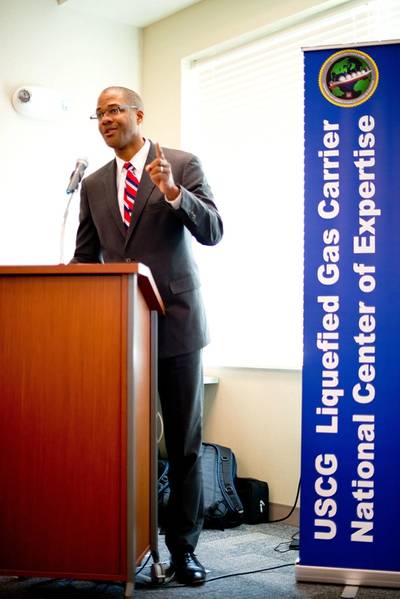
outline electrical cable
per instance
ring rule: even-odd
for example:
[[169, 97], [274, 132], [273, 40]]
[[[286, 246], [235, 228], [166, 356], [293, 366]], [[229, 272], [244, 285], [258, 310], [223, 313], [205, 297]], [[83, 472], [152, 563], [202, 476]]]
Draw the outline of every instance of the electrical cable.
[[[206, 582], [211, 582], [217, 580], [233, 577], [258, 573], [265, 572], [272, 570], [295, 565], [295, 563], [288, 563], [258, 570], [248, 571], [229, 574], [207, 579]], [[298, 540], [297, 536], [300, 531], [296, 531], [291, 537], [291, 541], [282, 542], [273, 549], [279, 553], [285, 553], [291, 550], [297, 549], [297, 547], [292, 547], [290, 546], [293, 542]], [[301, 479], [300, 477], [294, 503], [288, 514], [284, 518], [268, 521], [268, 524], [273, 523], [281, 522], [288, 519], [292, 514], [296, 508], [300, 492], [301, 483]], [[289, 542], [289, 548], [280, 552], [279, 547]], [[137, 574], [141, 572], [150, 558], [150, 554], [146, 561], [136, 573]], [[168, 585], [168, 588], [180, 588], [185, 585]], [[151, 585], [154, 588], [158, 588], [161, 590], [166, 588], [165, 586]]]
[[258, 573], [265, 572], [290, 566], [295, 566], [295, 563], [288, 563], [286, 564], [282, 564], [270, 567], [257, 570], [242, 572], [229, 574], [207, 579], [206, 582], [211, 582], [217, 580], [234, 577], [238, 576], [254, 574]]
[[294, 541], [298, 541], [299, 539], [299, 535], [300, 531], [299, 530], [295, 532], [291, 537], [292, 540]]
[[164, 428], [163, 419], [160, 412], [158, 410], [156, 414], [156, 419], [158, 419], [160, 423], [160, 433], [158, 436], [157, 441], [157, 445], [160, 443], [162, 438], [163, 438], [164, 432]]
[[[211, 578], [207, 578], [205, 582], [206, 584], [215, 581], [223, 579], [229, 578], [266, 572], [282, 568], [291, 566], [295, 566], [295, 563], [287, 563], [260, 569], [256, 570], [227, 574]], [[179, 589], [187, 585], [181, 584], [155, 585], [150, 584], [151, 588], [161, 590], [159, 591], [174, 589]]]
[[[292, 550], [290, 547], [290, 541], [286, 541], [279, 543], [275, 548], [274, 546], [274, 551], [278, 553], [283, 554], [288, 552]], [[282, 546], [285, 546], [285, 549], [281, 549]]]
[[149, 561], [151, 557], [151, 552], [149, 552], [149, 554], [147, 558], [143, 564], [141, 565], [139, 569], [135, 571], [135, 576], [136, 576], [142, 571]]
[[[274, 546], [274, 551], [275, 551], [281, 554], [288, 552], [288, 551], [297, 550], [299, 549], [299, 530], [297, 530], [291, 537], [289, 541], [285, 541], [280, 543], [275, 547]], [[282, 545], [287, 547], [285, 549], [281, 549]]]
[[296, 508], [300, 492], [301, 481], [300, 477], [298, 485], [294, 504], [290, 511], [285, 517], [275, 520], [269, 520], [268, 523], [276, 523], [281, 522], [288, 519], [292, 514]]

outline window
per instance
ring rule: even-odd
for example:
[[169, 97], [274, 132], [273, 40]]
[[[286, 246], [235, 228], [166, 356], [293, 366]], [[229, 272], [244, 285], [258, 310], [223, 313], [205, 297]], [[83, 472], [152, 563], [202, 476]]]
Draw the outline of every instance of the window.
[[287, 369], [301, 369], [302, 362], [303, 198], [303, 57], [301, 48], [321, 45], [360, 44], [364, 42], [395, 38], [400, 26], [400, 5], [397, 0], [371, 0], [365, 3], [349, 2], [337, 8], [306, 19], [301, 14], [297, 24], [237, 46], [208, 56], [192, 57], [183, 62], [183, 86], [182, 145], [200, 156], [224, 221], [225, 233], [223, 241], [214, 248], [196, 246], [197, 259], [202, 273], [203, 289], [213, 342], [205, 351], [205, 365]]

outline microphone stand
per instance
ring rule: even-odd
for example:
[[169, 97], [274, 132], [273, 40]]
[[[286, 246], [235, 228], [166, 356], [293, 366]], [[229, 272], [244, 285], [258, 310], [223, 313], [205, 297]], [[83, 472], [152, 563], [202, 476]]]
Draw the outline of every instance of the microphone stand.
[[69, 210], [71, 203], [73, 197], [77, 189], [76, 187], [76, 189], [72, 191], [72, 193], [67, 194], [68, 198], [67, 204], [64, 213], [62, 225], [61, 229], [60, 248], [60, 264], [64, 264], [64, 252], [65, 236], [66, 226]]

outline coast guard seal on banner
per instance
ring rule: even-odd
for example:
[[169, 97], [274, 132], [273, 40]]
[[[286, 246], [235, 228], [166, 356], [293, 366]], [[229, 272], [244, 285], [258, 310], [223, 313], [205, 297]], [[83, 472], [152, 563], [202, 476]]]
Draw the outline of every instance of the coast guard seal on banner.
[[379, 78], [379, 74], [377, 66], [373, 59], [367, 53], [357, 50], [346, 50], [336, 52], [327, 59], [322, 66], [319, 75], [319, 87], [324, 97], [330, 102], [341, 107], [352, 107], [357, 106], [369, 99], [375, 91], [377, 87]]

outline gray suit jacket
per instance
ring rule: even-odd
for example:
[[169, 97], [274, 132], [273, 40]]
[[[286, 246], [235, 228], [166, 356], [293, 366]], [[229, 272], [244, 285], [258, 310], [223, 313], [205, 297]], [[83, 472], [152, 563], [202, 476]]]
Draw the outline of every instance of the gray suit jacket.
[[[77, 234], [76, 247], [73, 262], [120, 262], [129, 261], [142, 262], [150, 268], [166, 308], [166, 315], [159, 318], [159, 357], [171, 357], [200, 349], [208, 343], [207, 327], [203, 303], [201, 298], [198, 271], [192, 252], [192, 236], [204, 245], [214, 245], [221, 239], [223, 231], [222, 222], [214, 203], [211, 191], [198, 160], [194, 155], [182, 151], [163, 148], [165, 157], [171, 164], [175, 182], [182, 190], [181, 207], [177, 211], [168, 204], [145, 170], [141, 179], [129, 228], [126, 233], [118, 205], [116, 182], [116, 160], [112, 161], [84, 179], [81, 188], [80, 222]], [[152, 142], [146, 164], [155, 159], [155, 148]]]

